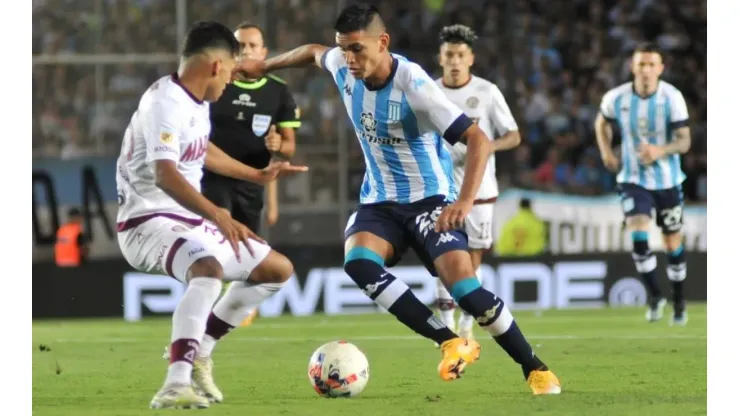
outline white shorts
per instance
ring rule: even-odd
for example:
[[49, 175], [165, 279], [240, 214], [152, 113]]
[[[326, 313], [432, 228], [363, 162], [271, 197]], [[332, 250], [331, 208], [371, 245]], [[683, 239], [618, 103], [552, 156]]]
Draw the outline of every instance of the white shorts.
[[208, 221], [204, 221], [198, 225], [162, 216], [157, 216], [138, 225], [118, 233], [119, 246], [125, 258], [131, 266], [140, 271], [149, 273], [166, 274], [185, 283], [187, 271], [196, 260], [206, 257], [215, 257], [223, 268], [225, 280], [246, 280], [251, 272], [266, 258], [272, 248], [266, 245], [250, 239], [251, 247], [255, 253], [255, 258], [250, 254], [243, 243], [239, 244], [241, 261], [237, 261], [235, 253], [216, 226]]
[[474, 205], [470, 213], [465, 219], [465, 230], [468, 236], [468, 247], [471, 249], [490, 249], [493, 244], [493, 234], [492, 229], [493, 225], [494, 207], [493, 203], [482, 204]]

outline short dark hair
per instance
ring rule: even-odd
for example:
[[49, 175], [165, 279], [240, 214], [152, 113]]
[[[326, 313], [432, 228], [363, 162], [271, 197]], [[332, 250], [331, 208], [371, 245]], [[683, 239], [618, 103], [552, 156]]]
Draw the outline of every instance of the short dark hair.
[[658, 45], [652, 42], [644, 42], [639, 44], [638, 44], [636, 48], [634, 49], [633, 54], [638, 52], [647, 53], [657, 53], [662, 59], [663, 55], [662, 51]]
[[67, 213], [68, 217], [77, 217], [82, 216], [81, 210], [80, 209], [76, 207], [73, 207], [69, 209]]
[[265, 41], [265, 34], [262, 28], [259, 26], [253, 23], [246, 21], [241, 23], [236, 27], [235, 31], [242, 30], [250, 29], [254, 29], [258, 31], [263, 39], [263, 44]]
[[186, 58], [201, 53], [207, 49], [223, 49], [235, 56], [239, 53], [239, 45], [234, 35], [228, 27], [216, 21], [198, 21], [188, 30], [181, 55]]
[[531, 200], [527, 198], [522, 198], [520, 201], [519, 205], [521, 209], [531, 209]]
[[334, 27], [335, 31], [342, 33], [349, 33], [364, 30], [377, 18], [382, 20], [379, 11], [374, 5], [366, 4], [354, 4], [344, 8], [336, 20]]
[[439, 34], [439, 38], [440, 44], [449, 43], [457, 44], [458, 43], [464, 43], [471, 47], [477, 39], [477, 35], [470, 27], [459, 24], [455, 24], [453, 25], [447, 26], [442, 29]]

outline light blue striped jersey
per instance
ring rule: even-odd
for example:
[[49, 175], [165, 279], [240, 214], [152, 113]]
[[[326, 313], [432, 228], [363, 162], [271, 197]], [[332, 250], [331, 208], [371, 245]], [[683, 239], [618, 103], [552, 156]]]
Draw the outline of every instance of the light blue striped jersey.
[[666, 156], [647, 166], [639, 162], [638, 151], [641, 142], [661, 146], [673, 141], [673, 132], [678, 128], [688, 125], [688, 111], [684, 97], [676, 87], [664, 81], [660, 81], [656, 92], [648, 97], [643, 98], [636, 93], [631, 82], [619, 86], [607, 92], [603, 97], [600, 110], [607, 120], [618, 123], [622, 137], [621, 152], [622, 168], [617, 177], [617, 183], [632, 183], [651, 190], [668, 189], [682, 184], [686, 177], [680, 166], [680, 155], [676, 154]]
[[428, 197], [442, 195], [449, 201], [454, 201], [457, 197], [451, 157], [442, 140], [456, 141], [473, 122], [461, 110], [448, 100], [442, 91], [421, 67], [401, 56], [393, 54], [393, 69], [387, 83], [377, 88], [372, 88], [359, 79], [355, 79], [349, 71], [341, 50], [336, 47], [327, 51], [322, 58], [322, 66], [332, 74], [353, 125], [364, 154], [366, 169], [360, 197], [360, 204], [369, 204], [383, 202], [411, 203]]

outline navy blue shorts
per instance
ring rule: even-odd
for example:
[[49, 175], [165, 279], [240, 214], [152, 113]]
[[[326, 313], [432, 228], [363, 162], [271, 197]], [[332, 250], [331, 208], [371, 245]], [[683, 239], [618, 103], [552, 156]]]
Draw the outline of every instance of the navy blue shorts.
[[411, 247], [422, 261], [427, 269], [433, 276], [437, 276], [433, 263], [436, 258], [445, 253], [456, 250], [468, 251], [467, 235], [463, 229], [458, 229], [444, 233], [437, 233], [434, 229], [434, 225], [443, 208], [447, 203], [442, 195], [424, 199], [410, 204], [384, 203], [360, 205], [355, 213], [350, 217], [345, 232], [345, 239], [358, 232], [369, 232], [387, 241], [393, 246], [394, 254], [393, 259], [386, 259], [386, 266], [391, 267], [399, 261], [407, 249]]
[[657, 215], [656, 218], [657, 225], [662, 229], [663, 234], [672, 234], [680, 231], [683, 224], [683, 191], [680, 185], [676, 187], [662, 190], [649, 190], [638, 185], [627, 183], [618, 184], [618, 189], [620, 194], [622, 207], [625, 217], [629, 217], [639, 215], [645, 215], [652, 216], [652, 209], [654, 208]]

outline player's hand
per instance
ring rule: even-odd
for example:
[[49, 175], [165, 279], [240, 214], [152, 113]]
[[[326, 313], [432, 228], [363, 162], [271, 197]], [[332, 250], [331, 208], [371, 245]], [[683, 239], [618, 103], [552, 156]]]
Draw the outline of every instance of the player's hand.
[[602, 153], [601, 157], [605, 167], [610, 171], [617, 172], [620, 168], [620, 163], [619, 159], [615, 156], [613, 152], [609, 151], [607, 154]]
[[239, 242], [243, 243], [252, 257], [255, 255], [250, 243], [250, 239], [255, 240], [264, 244], [264, 240], [258, 236], [247, 227], [232, 218], [228, 210], [220, 209], [219, 213], [214, 219], [214, 223], [227, 241], [229, 242], [235, 254], [238, 261], [241, 261]]
[[295, 166], [286, 161], [272, 161], [268, 166], [260, 171], [261, 174], [260, 183], [266, 184], [274, 180], [279, 176], [291, 175], [308, 171], [308, 166]]
[[265, 141], [265, 145], [268, 150], [273, 153], [281, 151], [282, 145], [282, 136], [278, 133], [277, 133], [275, 125], [271, 125], [269, 129], [267, 134], [264, 139]]
[[472, 209], [473, 201], [465, 201], [459, 200], [451, 204], [446, 206], [442, 211], [435, 224], [435, 232], [446, 232], [463, 227], [465, 219]]
[[240, 73], [247, 78], [260, 78], [264, 76], [266, 72], [265, 62], [264, 61], [246, 58], [244, 58], [238, 62], [233, 71], [233, 76]]
[[641, 162], [645, 165], [649, 165], [653, 163], [657, 160], [665, 156], [665, 152], [663, 148], [664, 147], [643, 143], [638, 147], [638, 156]]

